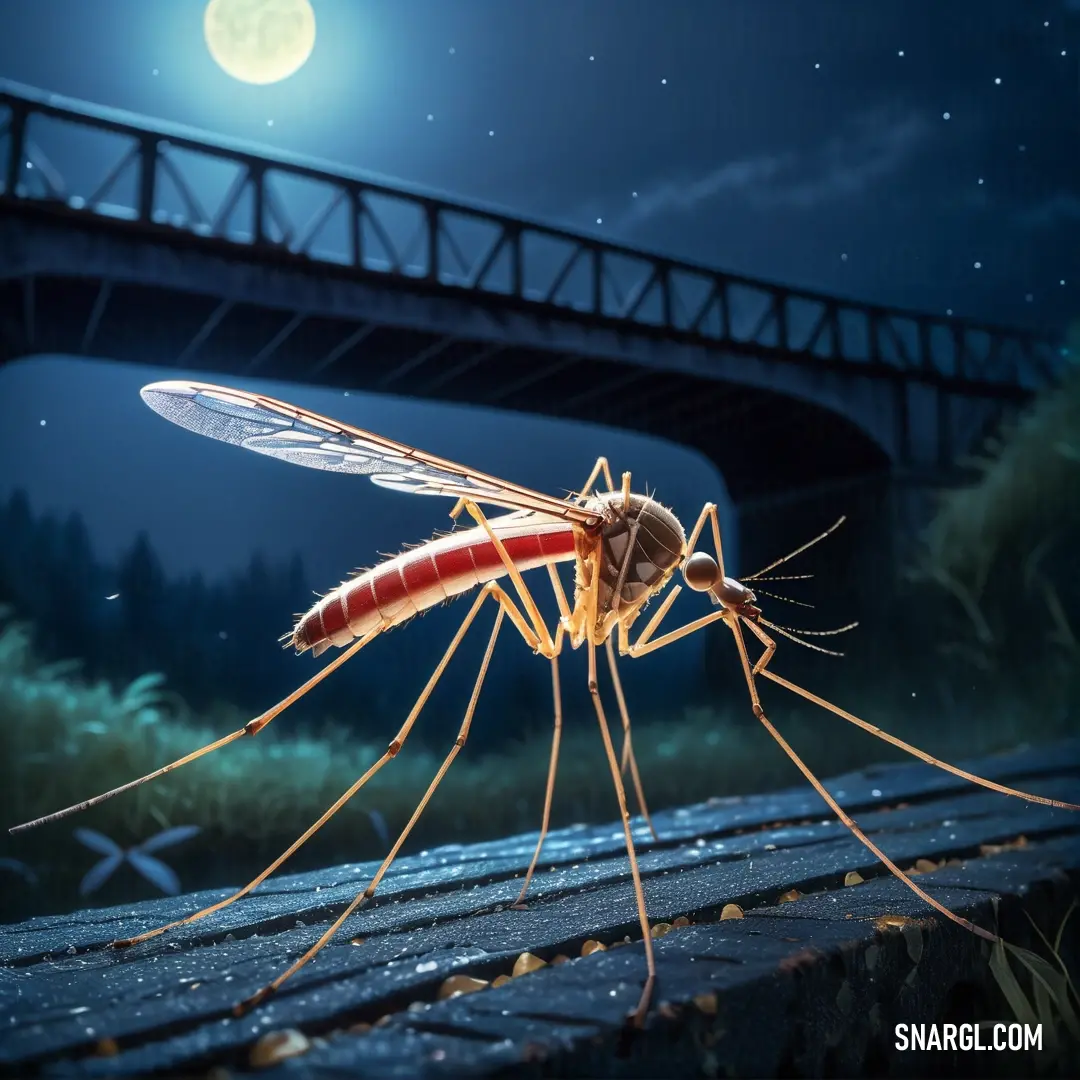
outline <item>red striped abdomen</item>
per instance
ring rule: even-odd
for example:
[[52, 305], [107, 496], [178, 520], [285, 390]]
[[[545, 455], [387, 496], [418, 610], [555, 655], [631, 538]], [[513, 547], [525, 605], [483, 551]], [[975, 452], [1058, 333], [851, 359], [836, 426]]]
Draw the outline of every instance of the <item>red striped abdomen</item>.
[[[333, 589], [296, 622], [291, 641], [299, 653], [310, 648], [316, 656], [331, 645], [342, 646], [380, 626], [387, 628], [400, 624], [423, 611], [486, 582], [508, 575], [495, 545], [481, 526], [438, 538], [393, 557]], [[551, 563], [572, 560], [575, 556], [575, 527], [572, 523], [533, 512], [515, 512], [489, 521], [516, 567], [522, 572]]]

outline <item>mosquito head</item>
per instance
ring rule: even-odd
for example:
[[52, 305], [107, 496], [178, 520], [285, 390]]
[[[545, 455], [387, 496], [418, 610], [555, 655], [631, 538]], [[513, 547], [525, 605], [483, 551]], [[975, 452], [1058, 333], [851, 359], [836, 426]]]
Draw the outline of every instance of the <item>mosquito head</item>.
[[682, 573], [686, 585], [695, 591], [708, 592], [715, 603], [720, 604], [749, 618], [756, 618], [761, 612], [755, 605], [756, 597], [754, 592], [736, 579], [723, 576], [715, 559], [705, 551], [694, 552], [683, 564]]
[[698, 551], [685, 560], [682, 567], [682, 575], [687, 586], [693, 590], [702, 592], [709, 591], [720, 582], [721, 576], [719, 567], [715, 559], [705, 551]]

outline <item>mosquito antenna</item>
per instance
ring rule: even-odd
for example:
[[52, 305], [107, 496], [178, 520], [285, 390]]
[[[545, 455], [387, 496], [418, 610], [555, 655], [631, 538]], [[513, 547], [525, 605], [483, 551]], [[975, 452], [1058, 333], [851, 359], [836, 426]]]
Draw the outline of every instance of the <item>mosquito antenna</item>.
[[757, 621], [764, 625], [768, 626], [779, 631], [784, 631], [809, 636], [834, 636], [854, 629], [860, 624], [856, 621], [848, 624], [844, 626], [833, 629], [825, 630], [813, 630], [797, 628], [782, 627], [771, 623], [764, 619], [760, 618]]
[[815, 605], [792, 599], [782, 595], [769, 592], [763, 589], [757, 588], [755, 592], [773, 599], [778, 600], [806, 608], [813, 609]]
[[835, 657], [843, 657], [845, 654], [841, 652], [827, 649], [812, 643], [804, 641], [787, 630], [775, 624], [766, 622], [760, 618], [758, 621], [769, 627], [786, 638], [809, 649]]
[[846, 519], [846, 515], [842, 515], [836, 522], [821, 534], [789, 553], [777, 559], [756, 573], [739, 579], [745, 581], [752, 581], [771, 570], [805, 551], [834, 532]]
[[753, 580], [760, 581], [775, 581], [798, 580], [805, 580], [812, 579], [815, 575], [811, 574], [789, 575], [776, 575], [764, 576], [764, 570], [758, 574], [754, 576]]

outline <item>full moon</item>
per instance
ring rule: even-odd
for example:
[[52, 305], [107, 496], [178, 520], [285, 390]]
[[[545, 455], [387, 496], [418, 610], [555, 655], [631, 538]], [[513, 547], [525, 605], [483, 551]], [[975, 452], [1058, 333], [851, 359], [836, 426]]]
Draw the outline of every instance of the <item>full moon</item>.
[[210, 0], [204, 14], [204, 35], [211, 56], [226, 73], [243, 82], [265, 85], [286, 79], [300, 69], [310, 56], [315, 42], [315, 16], [309, 0]]

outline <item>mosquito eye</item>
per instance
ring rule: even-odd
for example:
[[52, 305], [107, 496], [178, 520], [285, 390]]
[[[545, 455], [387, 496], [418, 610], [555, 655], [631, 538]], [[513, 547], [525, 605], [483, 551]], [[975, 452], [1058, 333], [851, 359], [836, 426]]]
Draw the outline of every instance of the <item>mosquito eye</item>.
[[719, 578], [719, 568], [714, 558], [705, 552], [697, 552], [690, 556], [684, 563], [682, 569], [683, 578], [688, 587], [696, 591], [706, 591], [714, 586]]

